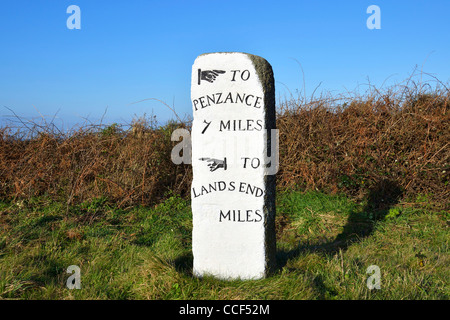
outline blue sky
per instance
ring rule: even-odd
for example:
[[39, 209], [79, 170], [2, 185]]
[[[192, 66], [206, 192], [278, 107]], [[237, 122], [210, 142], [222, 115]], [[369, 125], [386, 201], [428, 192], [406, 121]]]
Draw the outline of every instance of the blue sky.
[[[128, 122], [135, 116], [154, 114], [161, 123], [174, 116], [162, 103], [151, 100], [135, 104], [130, 103], [151, 98], [159, 99], [174, 107], [178, 115], [193, 114], [190, 99], [190, 80], [192, 64], [197, 56], [206, 52], [238, 51], [259, 55], [269, 61], [274, 69], [277, 99], [302, 90], [305, 82], [306, 95], [310, 95], [320, 83], [319, 91], [329, 91], [338, 94], [367, 88], [368, 79], [375, 85], [399, 83], [410, 76], [416, 66], [425, 72], [433, 74], [446, 84], [450, 81], [450, 0], [404, 1], [264, 1], [215, 1], [131, 0], [127, 1], [85, 0], [32, 0], [2, 1], [0, 5], [0, 121], [13, 115], [6, 106], [22, 117], [29, 118], [44, 116], [50, 119], [56, 114], [56, 124], [69, 127], [87, 118], [94, 122], [106, 112], [104, 122]], [[68, 30], [66, 22], [70, 15], [65, 11], [69, 5], [78, 5], [81, 10], [81, 30]], [[370, 16], [365, 9], [374, 4], [381, 8], [381, 30], [369, 30], [365, 23]]]

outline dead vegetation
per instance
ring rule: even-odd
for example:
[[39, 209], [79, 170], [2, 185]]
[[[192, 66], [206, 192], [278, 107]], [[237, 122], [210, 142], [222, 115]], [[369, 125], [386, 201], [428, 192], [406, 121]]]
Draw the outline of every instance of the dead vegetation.
[[[411, 81], [404, 86], [397, 86], [381, 92], [373, 88], [363, 96], [350, 95], [343, 97], [321, 97], [308, 100], [288, 99], [278, 105], [277, 126], [280, 131], [280, 170], [277, 176], [278, 188], [291, 188], [324, 190], [332, 193], [343, 192], [354, 197], [362, 197], [375, 185], [381, 181], [388, 180], [398, 185], [402, 191], [403, 201], [423, 199], [448, 209], [450, 196], [449, 176], [450, 170], [450, 127], [449, 122], [450, 92], [446, 86], [417, 85]], [[19, 130], [10, 126], [0, 127], [0, 198], [5, 200], [30, 198], [44, 195], [71, 204], [97, 198], [105, 198], [116, 203], [120, 207], [140, 204], [151, 205], [158, 202], [170, 192], [189, 196], [192, 174], [190, 165], [176, 165], [171, 162], [171, 149], [177, 142], [171, 142], [171, 133], [178, 127], [190, 128], [190, 122], [171, 122], [163, 126], [156, 125], [152, 120], [143, 118], [134, 121], [128, 129], [116, 124], [108, 126], [88, 125], [63, 133], [51, 123], [42, 125], [23, 125]]]

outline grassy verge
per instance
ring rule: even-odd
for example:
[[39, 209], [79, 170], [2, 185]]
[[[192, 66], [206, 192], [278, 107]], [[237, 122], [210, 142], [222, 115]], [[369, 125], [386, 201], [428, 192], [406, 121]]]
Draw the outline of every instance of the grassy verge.
[[[254, 281], [221, 281], [210, 278], [199, 279], [192, 276], [191, 230], [192, 226], [190, 204], [174, 194], [161, 204], [152, 208], [136, 207], [121, 209], [110, 205], [102, 198], [72, 206], [50, 201], [46, 198], [37, 198], [27, 201], [0, 203], [0, 297], [27, 299], [450, 299], [450, 262], [449, 255], [449, 214], [400, 204], [392, 204], [386, 207], [374, 207], [369, 200], [359, 203], [350, 200], [344, 196], [332, 196], [321, 193], [279, 192], [277, 208], [277, 221], [278, 271], [266, 279]], [[81, 290], [70, 290], [65, 286], [69, 275], [65, 270], [71, 265], [78, 265], [81, 271]], [[366, 283], [369, 276], [366, 271], [370, 265], [378, 265], [381, 273], [381, 289], [368, 290]]]

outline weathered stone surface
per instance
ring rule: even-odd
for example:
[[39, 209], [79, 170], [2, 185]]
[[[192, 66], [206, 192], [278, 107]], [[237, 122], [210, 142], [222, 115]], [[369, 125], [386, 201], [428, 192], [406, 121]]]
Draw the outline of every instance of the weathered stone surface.
[[275, 264], [275, 175], [271, 174], [266, 165], [268, 152], [276, 152], [270, 149], [270, 129], [275, 129], [275, 107], [273, 71], [269, 63], [261, 57], [243, 53], [206, 53], [196, 59], [193, 66], [191, 94], [194, 118], [192, 130], [192, 155], [193, 179], [191, 191], [193, 218], [193, 239], [194, 273], [198, 276], [210, 275], [224, 279], [257, 279], [266, 276]]

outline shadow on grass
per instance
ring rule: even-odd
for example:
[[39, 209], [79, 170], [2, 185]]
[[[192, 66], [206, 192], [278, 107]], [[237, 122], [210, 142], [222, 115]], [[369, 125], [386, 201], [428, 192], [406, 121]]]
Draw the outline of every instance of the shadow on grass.
[[[330, 256], [333, 256], [341, 251], [345, 251], [350, 245], [370, 236], [373, 232], [375, 227], [378, 222], [383, 220], [390, 210], [398, 201], [402, 193], [400, 188], [397, 183], [389, 180], [383, 180], [376, 185], [369, 191], [367, 203], [362, 212], [358, 211], [351, 212], [343, 231], [332, 241], [324, 244], [312, 245], [304, 245], [300, 243], [299, 246], [294, 249], [286, 251], [282, 250], [277, 250], [277, 268], [270, 273], [274, 273], [284, 267], [290, 259], [294, 259], [304, 252], [322, 252]], [[193, 258], [192, 251], [175, 259], [174, 264], [177, 271], [188, 276], [192, 277], [193, 263]]]
[[188, 276], [191, 277], [193, 276], [193, 257], [192, 252], [189, 252], [175, 259], [174, 264], [175, 268], [178, 272]]
[[358, 242], [372, 234], [377, 223], [383, 220], [389, 212], [390, 208], [397, 204], [402, 193], [401, 189], [397, 183], [389, 180], [383, 180], [370, 189], [367, 203], [362, 212], [357, 211], [351, 212], [343, 231], [332, 241], [327, 243], [315, 245], [304, 245], [300, 243], [298, 247], [294, 249], [286, 251], [280, 250], [277, 253], [277, 258], [278, 268], [283, 268], [288, 261], [297, 257], [304, 252], [322, 252], [328, 255], [333, 256], [341, 251], [345, 251], [353, 243]]

